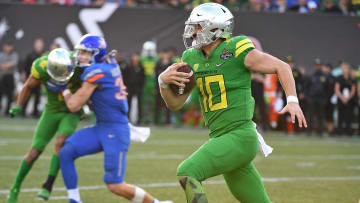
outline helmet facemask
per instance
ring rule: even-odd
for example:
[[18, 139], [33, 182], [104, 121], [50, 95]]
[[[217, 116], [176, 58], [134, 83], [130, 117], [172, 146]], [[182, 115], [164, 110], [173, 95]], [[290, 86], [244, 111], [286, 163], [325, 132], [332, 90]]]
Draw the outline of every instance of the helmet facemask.
[[[223, 30], [218, 29], [214, 29], [210, 30], [208, 25], [211, 23], [207, 21], [201, 21], [203, 22], [198, 22], [198, 24], [186, 24], [183, 36], [183, 38], [186, 49], [192, 48], [199, 49], [203, 46], [207, 45], [215, 41], [220, 38], [222, 31]], [[200, 32], [196, 30], [201, 29]]]
[[[89, 66], [95, 63], [95, 58], [93, 57], [97, 54], [98, 50], [91, 50], [83, 48], [75, 48], [74, 58], [74, 62], [77, 67], [84, 68]], [[92, 53], [90, 55], [86, 54], [82, 54], [81, 51], [84, 51]]]

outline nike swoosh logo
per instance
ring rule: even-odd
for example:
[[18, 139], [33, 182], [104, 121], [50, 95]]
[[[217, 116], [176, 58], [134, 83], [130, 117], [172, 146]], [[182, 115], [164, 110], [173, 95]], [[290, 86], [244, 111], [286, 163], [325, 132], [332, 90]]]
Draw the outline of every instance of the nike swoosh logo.
[[224, 64], [226, 62], [223, 62], [219, 64], [216, 64], [217, 68], [218, 67]]

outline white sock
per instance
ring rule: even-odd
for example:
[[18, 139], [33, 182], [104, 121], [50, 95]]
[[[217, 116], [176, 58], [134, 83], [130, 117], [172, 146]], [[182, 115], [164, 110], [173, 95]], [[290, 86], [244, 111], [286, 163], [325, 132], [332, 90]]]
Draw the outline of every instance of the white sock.
[[71, 189], [67, 190], [69, 200], [70, 199], [72, 199], [78, 202], [82, 202], [81, 201], [79, 190], [78, 188], [74, 188], [76, 189]]
[[143, 189], [136, 186], [135, 187], [135, 194], [133, 199], [132, 200], [133, 203], [142, 203], [145, 197], [146, 192]]
[[160, 203], [160, 201], [156, 199], [154, 199], [153, 203]]

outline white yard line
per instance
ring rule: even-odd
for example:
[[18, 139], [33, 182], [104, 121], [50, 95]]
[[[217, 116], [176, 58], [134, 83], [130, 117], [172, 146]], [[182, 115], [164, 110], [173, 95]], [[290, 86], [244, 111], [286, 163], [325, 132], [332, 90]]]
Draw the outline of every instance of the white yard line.
[[[313, 159], [328, 160], [338, 160], [340, 159], [345, 160], [343, 159], [350, 160], [359, 160], [360, 158], [360, 154], [343, 154], [321, 155], [274, 155], [269, 155], [269, 159], [299, 159], [303, 160], [304, 159], [309, 160]], [[173, 160], [184, 159], [189, 155], [183, 154], [158, 154], [151, 152], [149, 153], [135, 154], [131, 154], [127, 155], [127, 159], [131, 160], [135, 160], [150, 159], [157, 160], [168, 159]], [[0, 155], [0, 160], [10, 160], [8, 161], [17, 160], [22, 160], [24, 157], [24, 155], [19, 156], [7, 155]], [[95, 159], [95, 160], [104, 158], [103, 157], [102, 153], [101, 155], [95, 155], [83, 157], [80, 159]], [[42, 155], [38, 159], [47, 160], [51, 159], [51, 156], [46, 155]], [[262, 160], [263, 156], [259, 155], [255, 158]]]
[[[308, 181], [345, 181], [347, 180], [360, 181], [360, 176], [350, 176], [348, 177], [291, 177], [263, 178], [264, 183], [265, 182], [270, 182], [274, 183], [279, 182], [287, 182]], [[178, 182], [170, 182], [166, 183], [162, 183], [140, 184], [135, 184], [138, 186], [144, 188], [152, 188], [173, 187], [180, 187]], [[106, 185], [97, 185], [95, 186], [80, 186], [79, 189], [82, 190], [91, 190], [106, 189]], [[24, 188], [20, 190], [23, 193], [39, 192], [41, 190], [38, 188]], [[205, 181], [204, 184], [211, 185], [225, 184], [225, 181], [221, 180], [217, 180], [215, 181]], [[7, 195], [9, 192], [9, 190], [5, 189], [1, 190], [0, 191], [0, 195]], [[64, 191], [66, 190], [65, 186], [60, 188], [55, 188], [52, 190], [57, 191]]]
[[[155, 160], [158, 159], [162, 160], [163, 159], [176, 159], [174, 160], [181, 159], [185, 159], [187, 155], [183, 154], [167, 154], [161, 155], [157, 154], [153, 154], [149, 153], [151, 154], [141, 154], [127, 155], [127, 159], [130, 160], [136, 160], [151, 159]], [[0, 156], [0, 160], [21, 160], [25, 157], [23, 156], [25, 155], [19, 156], [3, 155], [5, 156]], [[103, 155], [95, 155], [91, 156], [82, 157], [79, 159], [89, 159], [94, 160], [103, 159]], [[47, 155], [43, 155], [39, 157], [39, 159], [46, 160], [50, 160], [51, 158], [52, 157]]]
[[353, 159], [360, 159], [360, 153], [358, 154], [338, 154], [320, 155], [271, 155], [270, 154], [269, 159], [322, 159], [320, 160], [327, 159], [348, 159], [346, 160]]
[[7, 130], [22, 131], [34, 131], [36, 127], [34, 126], [22, 126], [18, 125], [20, 126], [8, 125], [0, 125], [0, 130]]
[[[68, 196], [52, 196], [51, 195], [50, 200], [65, 200], [63, 199], [67, 200], [68, 198]], [[42, 200], [41, 198], [40, 200]]]

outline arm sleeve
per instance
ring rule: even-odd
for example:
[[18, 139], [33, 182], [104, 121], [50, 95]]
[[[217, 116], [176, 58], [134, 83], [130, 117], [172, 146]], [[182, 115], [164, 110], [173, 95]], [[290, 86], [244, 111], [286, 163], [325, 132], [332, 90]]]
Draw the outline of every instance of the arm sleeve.
[[36, 59], [32, 64], [31, 69], [31, 74], [34, 78], [39, 79], [43, 78], [46, 73], [47, 64], [47, 60], [40, 58]]
[[102, 80], [100, 79], [104, 78], [105, 74], [103, 70], [100, 67], [96, 66], [93, 66], [86, 68], [82, 75], [81, 74], [81, 79], [83, 82], [87, 82], [95, 84], [100, 84]]
[[245, 36], [237, 36], [239, 37], [235, 37], [234, 40], [233, 46], [235, 46], [235, 58], [237, 58], [241, 60], [243, 62], [245, 58], [245, 57], [251, 50], [255, 49], [255, 47], [252, 41]]

